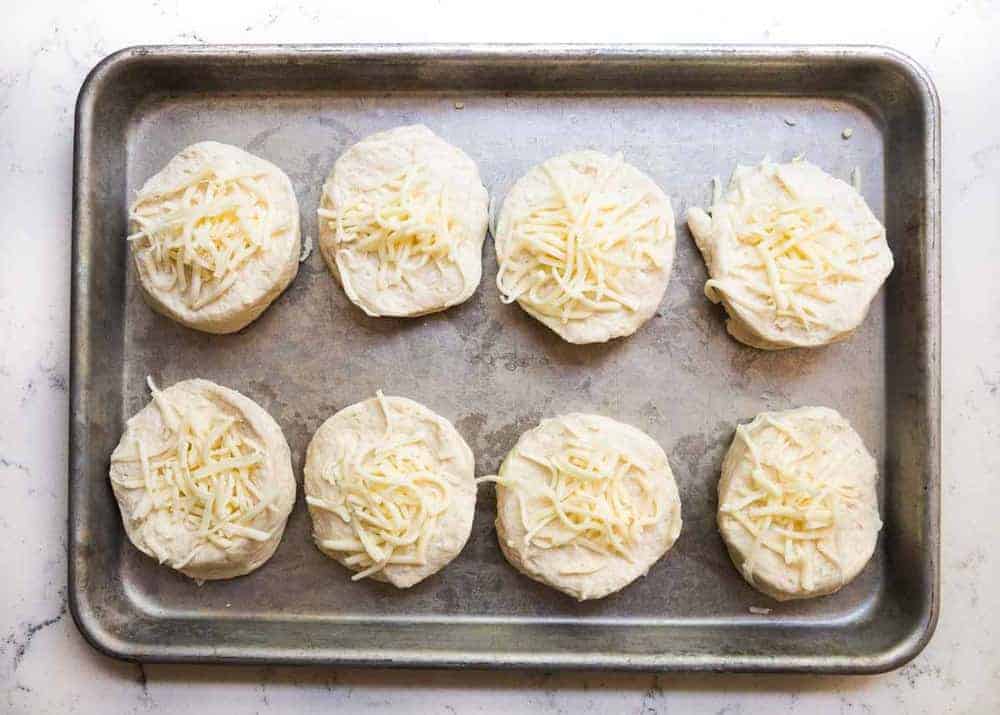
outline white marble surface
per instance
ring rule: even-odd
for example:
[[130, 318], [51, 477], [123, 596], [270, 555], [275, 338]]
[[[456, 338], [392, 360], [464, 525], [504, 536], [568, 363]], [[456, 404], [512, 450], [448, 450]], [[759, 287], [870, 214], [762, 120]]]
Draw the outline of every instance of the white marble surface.
[[[392, 706], [395, 712], [712, 712], [717, 713], [1000, 712], [1000, 558], [996, 549], [1000, 462], [1000, 282], [995, 278], [1000, 242], [1000, 4], [984, 0], [949, 0], [939, 3], [847, 1], [833, 2], [690, 3], [685, 10], [665, 2], [570, 3], [564, 8], [534, 0], [484, 4], [463, 0], [344, 3], [245, 0], [241, 3], [33, 1], [6, 0], [0, 23], [0, 500], [0, 574], [0, 711], [13, 713], [222, 712], [351, 712]], [[87, 70], [104, 55], [125, 45], [172, 42], [373, 42], [378, 41], [850, 42], [890, 44], [912, 55], [930, 70], [940, 91], [944, 117], [944, 338], [943, 611], [937, 633], [926, 652], [897, 672], [879, 677], [678, 676], [370, 671], [319, 669], [152, 666], [142, 668], [101, 657], [84, 644], [67, 614], [65, 591], [66, 456], [71, 149], [75, 95]]]

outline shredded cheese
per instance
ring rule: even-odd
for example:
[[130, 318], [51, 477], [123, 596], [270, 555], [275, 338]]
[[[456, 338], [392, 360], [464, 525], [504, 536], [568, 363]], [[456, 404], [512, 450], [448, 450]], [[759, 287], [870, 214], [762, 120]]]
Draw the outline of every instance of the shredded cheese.
[[753, 545], [742, 566], [743, 573], [751, 583], [754, 579], [754, 570], [764, 549], [774, 551], [788, 566], [798, 570], [800, 587], [807, 591], [814, 590], [819, 560], [824, 559], [833, 564], [843, 578], [838, 534], [844, 518], [844, 508], [861, 500], [858, 487], [844, 481], [845, 465], [854, 453], [838, 451], [837, 444], [823, 444], [800, 434], [788, 424], [768, 416], [753, 431], [743, 424], [737, 428], [736, 436], [745, 446], [749, 480], [734, 489], [720, 507], [720, 513], [729, 516], [753, 537]]
[[661, 521], [667, 509], [663, 496], [650, 481], [650, 468], [623, 452], [597, 444], [593, 435], [579, 432], [562, 423], [566, 432], [565, 447], [557, 454], [546, 456], [532, 454], [522, 449], [518, 456], [544, 469], [544, 479], [538, 480], [503, 474], [479, 478], [478, 482], [494, 482], [518, 495], [519, 513], [524, 533], [522, 545], [526, 552], [532, 549], [546, 550], [577, 546], [603, 559], [593, 567], [565, 569], [561, 575], [577, 575], [594, 573], [607, 565], [610, 559], [621, 558], [631, 563], [635, 561], [634, 550], [646, 528]]
[[[235, 537], [265, 542], [272, 534], [252, 526], [256, 516], [272, 506], [278, 492], [267, 487], [262, 478], [266, 455], [263, 447], [252, 438], [241, 420], [226, 413], [207, 402], [185, 410], [178, 408], [147, 378], [149, 386], [169, 437], [165, 446], [158, 454], [147, 454], [143, 440], [134, 437], [134, 454], [127, 461], [137, 461], [141, 467], [138, 477], [113, 479], [117, 485], [129, 489], [143, 489], [144, 493], [132, 518], [143, 519], [153, 512], [164, 512], [172, 522], [180, 525], [196, 537], [190, 553], [178, 567], [190, 561], [199, 547], [208, 542], [223, 549], [233, 546]], [[166, 554], [160, 554], [161, 563]]]
[[318, 213], [334, 233], [339, 257], [349, 261], [353, 253], [377, 257], [376, 287], [380, 290], [399, 285], [409, 287], [414, 273], [428, 265], [433, 265], [443, 274], [447, 265], [457, 265], [464, 281], [468, 281], [462, 262], [457, 260], [460, 232], [457, 220], [452, 210], [448, 189], [423, 164], [410, 164], [401, 170], [383, 177], [361, 191], [342, 191], [335, 187], [327, 187], [326, 203], [337, 209], [320, 208]]
[[[751, 199], [742, 177], [735, 178], [735, 191], [725, 203], [738, 242], [751, 249], [753, 258], [746, 262], [733, 266], [729, 277], [713, 278], [705, 283], [706, 296], [717, 302], [722, 295], [746, 309], [759, 314], [768, 313], [797, 322], [807, 330], [829, 326], [828, 311], [823, 311], [820, 306], [836, 302], [836, 290], [843, 283], [864, 281], [861, 263], [878, 255], [868, 251], [867, 244], [881, 237], [877, 232], [864, 239], [846, 229], [832, 212], [821, 203], [800, 198], [793, 182], [779, 166], [764, 164], [764, 168], [781, 188], [781, 192], [774, 200], [763, 203]], [[738, 279], [750, 294], [739, 297], [729, 288], [731, 279]]]
[[303, 240], [298, 262], [301, 263], [305, 262], [309, 257], [313, 249], [313, 242], [311, 236], [306, 235]]
[[639, 306], [629, 281], [636, 271], [660, 268], [663, 264], [661, 247], [667, 236], [668, 227], [647, 193], [627, 197], [615, 183], [624, 165], [623, 155], [619, 154], [600, 168], [591, 181], [567, 186], [551, 162], [542, 165], [551, 192], [536, 202], [524, 214], [515, 218], [502, 256], [496, 281], [504, 303], [518, 301], [541, 315], [559, 319], [564, 324], [602, 313], [636, 310]]
[[450, 454], [434, 454], [425, 431], [399, 430], [390, 404], [379, 390], [377, 398], [386, 423], [385, 433], [375, 442], [360, 440], [347, 444], [341, 443], [335, 458], [322, 476], [339, 490], [337, 500], [333, 502], [314, 496], [306, 497], [310, 506], [332, 512], [351, 527], [353, 533], [350, 537], [324, 540], [319, 544], [322, 548], [347, 554], [344, 563], [359, 570], [351, 578], [357, 580], [376, 574], [389, 565], [423, 566], [427, 564], [428, 552], [439, 522], [451, 504], [451, 488], [440, 467], [440, 461], [450, 459]]
[[242, 171], [220, 165], [191, 174], [186, 180], [171, 188], [148, 196], [140, 196], [131, 213], [131, 218], [138, 226], [138, 230], [126, 239], [137, 246], [137, 260], [142, 263], [157, 289], [181, 292], [187, 307], [196, 311], [217, 300], [231, 288], [238, 278], [241, 269], [268, 244], [273, 235], [287, 229], [289, 216], [278, 214], [262, 181], [265, 171]]

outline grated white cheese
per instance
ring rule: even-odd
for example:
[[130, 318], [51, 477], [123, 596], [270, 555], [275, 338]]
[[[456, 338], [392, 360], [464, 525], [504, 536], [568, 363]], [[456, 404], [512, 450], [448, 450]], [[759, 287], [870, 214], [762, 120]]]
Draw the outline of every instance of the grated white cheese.
[[298, 260], [299, 264], [305, 262], [311, 254], [313, 249], [313, 242], [311, 236], [306, 235], [303, 240], [302, 246]]
[[490, 234], [495, 238], [497, 231], [497, 221], [498, 215], [495, 195], [490, 195], [488, 202], [488, 210], [487, 214], [488, 218], [488, 226]]
[[156, 454], [148, 454], [142, 441], [134, 439], [135, 454], [130, 460], [140, 462], [140, 476], [133, 479], [113, 479], [117, 485], [129, 489], [143, 489], [144, 493], [132, 518], [141, 519], [156, 511], [162, 511], [195, 536], [194, 544], [184, 564], [190, 560], [201, 545], [209, 543], [224, 549], [233, 545], [234, 537], [265, 542], [272, 534], [251, 526], [255, 516], [268, 508], [277, 496], [277, 491], [267, 488], [262, 479], [266, 456], [262, 446], [252, 438], [240, 419], [230, 415], [208, 402], [186, 410], [179, 409], [156, 386], [151, 378], [147, 378], [154, 402], [160, 412], [169, 436], [167, 446]]
[[[400, 171], [383, 177], [362, 192], [350, 192], [350, 197], [326, 195], [326, 203], [336, 209], [319, 208], [319, 220], [325, 220], [335, 235], [338, 256], [355, 252], [374, 256], [378, 259], [376, 285], [379, 290], [406, 283], [409, 275], [431, 263], [443, 272], [444, 265], [453, 264], [459, 267], [466, 281], [465, 270], [455, 254], [459, 244], [458, 223], [454, 217], [447, 188], [433, 176], [426, 166], [412, 163]], [[336, 191], [328, 186], [323, 191]]]
[[390, 564], [420, 566], [426, 565], [429, 547], [441, 518], [451, 504], [451, 488], [441, 473], [438, 462], [449, 457], [435, 454], [428, 443], [427, 433], [398, 433], [390, 404], [379, 390], [377, 398], [386, 422], [386, 431], [376, 444], [360, 441], [342, 447], [334, 460], [325, 471], [324, 477], [340, 491], [336, 503], [312, 496], [306, 497], [309, 505], [335, 514], [352, 527], [353, 537], [323, 540], [320, 544], [322, 548], [349, 554], [344, 563], [359, 569], [351, 578], [357, 580], [373, 575]]
[[713, 208], [725, 208], [738, 242], [753, 249], [757, 261], [735, 267], [733, 274], [748, 286], [749, 295], [741, 301], [728, 290], [728, 280], [710, 278], [705, 287], [707, 296], [717, 302], [721, 294], [757, 313], [771, 312], [777, 317], [796, 321], [808, 330], [829, 324], [829, 312], [818, 309], [817, 303], [826, 304], [836, 301], [833, 289], [846, 282], [859, 282], [865, 280], [860, 264], [871, 257], [864, 242], [847, 230], [830, 210], [820, 203], [799, 198], [794, 181], [775, 165], [764, 165], [783, 190], [776, 200], [763, 204], [738, 191], [731, 191], [724, 204]]
[[188, 307], [198, 310], [218, 299], [233, 286], [242, 267], [267, 245], [273, 235], [287, 228], [290, 217], [278, 215], [260, 181], [265, 172], [229, 172], [221, 164], [190, 175], [187, 180], [166, 190], [139, 197], [129, 216], [139, 229], [126, 238], [137, 246], [136, 257], [148, 271], [154, 284], [162, 290], [180, 292]]
[[833, 445], [820, 443], [809, 436], [803, 435], [780, 421], [768, 417], [752, 434], [748, 426], [740, 425], [736, 431], [736, 438], [744, 443], [749, 477], [748, 484], [737, 488], [720, 507], [720, 513], [733, 519], [753, 537], [753, 546], [742, 565], [743, 574], [752, 584], [756, 564], [764, 548], [781, 557], [785, 564], [798, 570], [800, 587], [807, 591], [814, 589], [818, 563], [822, 559], [829, 561], [843, 575], [838, 537], [846, 506], [860, 500], [859, 488], [842, 480], [847, 458]]
[[624, 164], [622, 155], [618, 154], [600, 170], [587, 187], [566, 187], [549, 162], [541, 166], [549, 181], [550, 194], [515, 221], [501, 259], [496, 281], [504, 303], [519, 301], [541, 315], [557, 318], [564, 324], [572, 320], [583, 320], [597, 313], [633, 311], [639, 307], [636, 299], [630, 295], [629, 274], [636, 270], [661, 267], [656, 247], [667, 237], [667, 227], [646, 194], [629, 199], [613, 188], [614, 180]]
[[[564, 448], [556, 455], [544, 457], [521, 451], [519, 456], [545, 469], [545, 480], [537, 481], [504, 475], [481, 477], [477, 482], [494, 482], [504, 488], [513, 490], [519, 496], [520, 516], [524, 531], [523, 546], [544, 550], [576, 545], [607, 560], [618, 556], [631, 563], [635, 560], [633, 552], [644, 530], [665, 518], [667, 506], [658, 490], [654, 489], [648, 478], [650, 469], [622, 452], [596, 445], [589, 435], [576, 432], [563, 423], [567, 433]], [[562, 575], [589, 574], [600, 570], [606, 564], [600, 563], [596, 566], [562, 571]]]

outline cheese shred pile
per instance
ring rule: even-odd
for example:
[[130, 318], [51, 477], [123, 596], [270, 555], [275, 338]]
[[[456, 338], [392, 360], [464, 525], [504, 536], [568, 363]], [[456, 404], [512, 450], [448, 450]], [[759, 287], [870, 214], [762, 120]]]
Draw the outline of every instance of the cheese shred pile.
[[307, 502], [312, 507], [330, 511], [352, 527], [353, 536], [347, 537], [320, 541], [321, 548], [348, 554], [343, 563], [358, 570], [351, 580], [359, 580], [377, 573], [389, 565], [423, 566], [427, 564], [429, 546], [439, 522], [451, 503], [451, 490], [438, 465], [438, 461], [449, 456], [436, 456], [428, 444], [426, 433], [396, 429], [395, 415], [380, 390], [377, 398], [386, 422], [386, 432], [376, 444], [361, 442], [341, 447], [325, 475], [326, 479], [338, 488], [338, 499], [334, 502], [308, 495]]
[[650, 481], [650, 469], [622, 452], [593, 444], [593, 440], [576, 432], [564, 423], [569, 435], [562, 450], [558, 454], [545, 457], [519, 450], [518, 455], [542, 468], [546, 477], [540, 480], [505, 475], [482, 477], [478, 482], [494, 482], [504, 488], [513, 490], [518, 495], [519, 513], [524, 533], [522, 546], [526, 551], [531, 547], [544, 550], [576, 545], [602, 558], [604, 562], [588, 569], [562, 571], [562, 575], [584, 575], [601, 570], [610, 558], [621, 558], [631, 563], [635, 562], [634, 549], [646, 528], [662, 520], [667, 509], [663, 497]]
[[504, 303], [519, 301], [541, 315], [559, 319], [564, 325], [572, 320], [583, 320], [597, 313], [634, 311], [640, 307], [629, 281], [636, 271], [661, 268], [663, 264], [661, 245], [666, 239], [668, 228], [644, 192], [628, 198], [614, 183], [625, 162], [619, 153], [605, 164], [587, 187], [569, 187], [549, 163], [540, 166], [549, 181], [550, 193], [530, 206], [530, 210], [515, 219], [496, 280]]
[[359, 193], [351, 192], [349, 198], [341, 196], [326, 196], [336, 209], [319, 208], [319, 218], [329, 221], [330, 228], [335, 232], [338, 255], [348, 261], [353, 252], [377, 257], [376, 287], [380, 290], [400, 285], [412, 290], [412, 275], [428, 265], [434, 265], [442, 274], [448, 264], [462, 265], [455, 256], [460, 240], [447, 189], [434, 179], [429, 170], [419, 164], [411, 164]]
[[[867, 245], [881, 237], [879, 230], [863, 240], [846, 228], [830, 210], [821, 204], [803, 199], [780, 166], [765, 165], [782, 188], [782, 193], [776, 201], [762, 205], [749, 199], [749, 192], [742, 177], [735, 179], [735, 197], [741, 205], [728, 201], [729, 214], [737, 240], [753, 250], [751, 261], [733, 266], [725, 279], [710, 279], [705, 286], [705, 292], [710, 301], [719, 302], [719, 293], [724, 293], [727, 299], [756, 314], [771, 314], [796, 321], [809, 331], [814, 327], [828, 327], [828, 320], [823, 318], [817, 304], [831, 304], [839, 300], [833, 291], [842, 283], [864, 281], [860, 264], [879, 255]], [[736, 278], [749, 289], [749, 297], [739, 297], [727, 288], [727, 282]]]
[[838, 527], [843, 523], [845, 507], [859, 502], [860, 494], [856, 486], [842, 483], [838, 478], [853, 455], [853, 451], [839, 451], [832, 445], [822, 448], [807, 441], [788, 425], [768, 416], [763, 428], [756, 430], [757, 442], [744, 425], [737, 427], [737, 438], [745, 444], [750, 466], [749, 483], [737, 489], [720, 508], [720, 512], [738, 522], [754, 539], [752, 548], [742, 565], [744, 576], [753, 583], [754, 569], [764, 549], [773, 551], [789, 566], [798, 570], [800, 586], [807, 591], [814, 589], [817, 566], [821, 559], [829, 560], [843, 577]]
[[180, 292], [187, 307], [196, 311], [217, 300], [229, 290], [238, 278], [240, 269], [265, 246], [273, 235], [287, 228], [288, 218], [280, 219], [262, 183], [263, 172], [239, 172], [207, 167], [176, 186], [138, 199], [129, 216], [139, 229], [126, 239], [138, 246], [137, 257], [159, 290]]
[[140, 520], [157, 511], [165, 512], [172, 522], [179, 523], [198, 538], [188, 558], [174, 567], [182, 568], [192, 557], [200, 544], [208, 542], [224, 550], [234, 545], [233, 537], [241, 537], [254, 541], [266, 541], [272, 534], [250, 526], [256, 516], [271, 506], [277, 494], [264, 486], [262, 476], [265, 460], [265, 449], [241, 429], [241, 421], [208, 404], [181, 411], [147, 378], [154, 400], [170, 435], [167, 445], [157, 454], [149, 454], [141, 439], [134, 439], [134, 452], [129, 461], [139, 461], [141, 471], [139, 477], [114, 480], [117, 485], [130, 489], [144, 489], [144, 493], [131, 519]]

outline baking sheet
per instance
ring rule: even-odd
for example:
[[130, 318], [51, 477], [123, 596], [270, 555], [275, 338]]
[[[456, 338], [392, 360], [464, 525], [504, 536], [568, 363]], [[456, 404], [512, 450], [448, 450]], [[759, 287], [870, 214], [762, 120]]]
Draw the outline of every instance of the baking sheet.
[[[77, 117], [71, 442], [70, 582], [72, 611], [85, 635], [105, 652], [134, 659], [327, 663], [871, 672], [896, 666], [916, 654], [930, 636], [937, 613], [939, 356], [937, 98], [922, 71], [893, 51], [874, 48], [313, 47], [132, 48], [100, 64], [81, 91]], [[247, 577], [198, 586], [140, 554], [126, 541], [106, 478], [108, 458], [127, 418], [147, 402], [146, 374], [164, 385], [197, 375], [239, 389], [275, 416], [290, 443], [298, 479], [308, 439], [328, 415], [379, 390], [415, 399], [452, 420], [474, 450], [478, 475], [493, 473], [519, 434], [546, 416], [575, 410], [600, 412], [652, 434], [669, 455], [682, 497], [684, 528], [676, 546], [643, 578], [612, 598], [580, 604], [520, 575], [505, 562], [495, 542], [493, 488], [481, 487], [472, 535], [462, 554], [440, 573], [406, 592], [373, 581], [349, 582], [347, 571], [315, 550], [301, 493], [278, 551], [268, 564]], [[205, 138], [236, 144], [286, 170], [300, 200], [303, 234], [316, 238], [316, 210], [322, 181], [343, 149], [369, 133], [420, 121], [476, 159], [488, 190], [499, 201], [521, 173], [549, 156], [581, 147], [622, 153], [670, 194], [679, 225], [673, 276], [659, 313], [633, 337], [591, 347], [566, 344], [518, 308], [499, 303], [491, 241], [484, 248], [484, 281], [464, 305], [418, 319], [370, 318], [350, 304], [314, 251], [287, 292], [248, 328], [230, 337], [196, 333], [155, 314], [143, 303], [123, 239], [128, 198], [180, 148]], [[711, 176], [727, 177], [734, 164], [804, 155], [838, 177], [861, 170], [863, 195], [886, 226], [897, 267], [852, 340], [822, 349], [767, 353], [739, 345], [725, 334], [723, 311], [703, 298], [705, 270], [682, 219], [689, 205], [708, 205]], [[714, 524], [719, 466], [737, 425], [760, 411], [803, 404], [834, 406], [852, 422], [880, 464], [884, 527], [874, 559], [859, 578], [832, 597], [777, 605], [745, 584], [730, 562]], [[768, 615], [751, 614], [750, 606], [773, 608]]]

